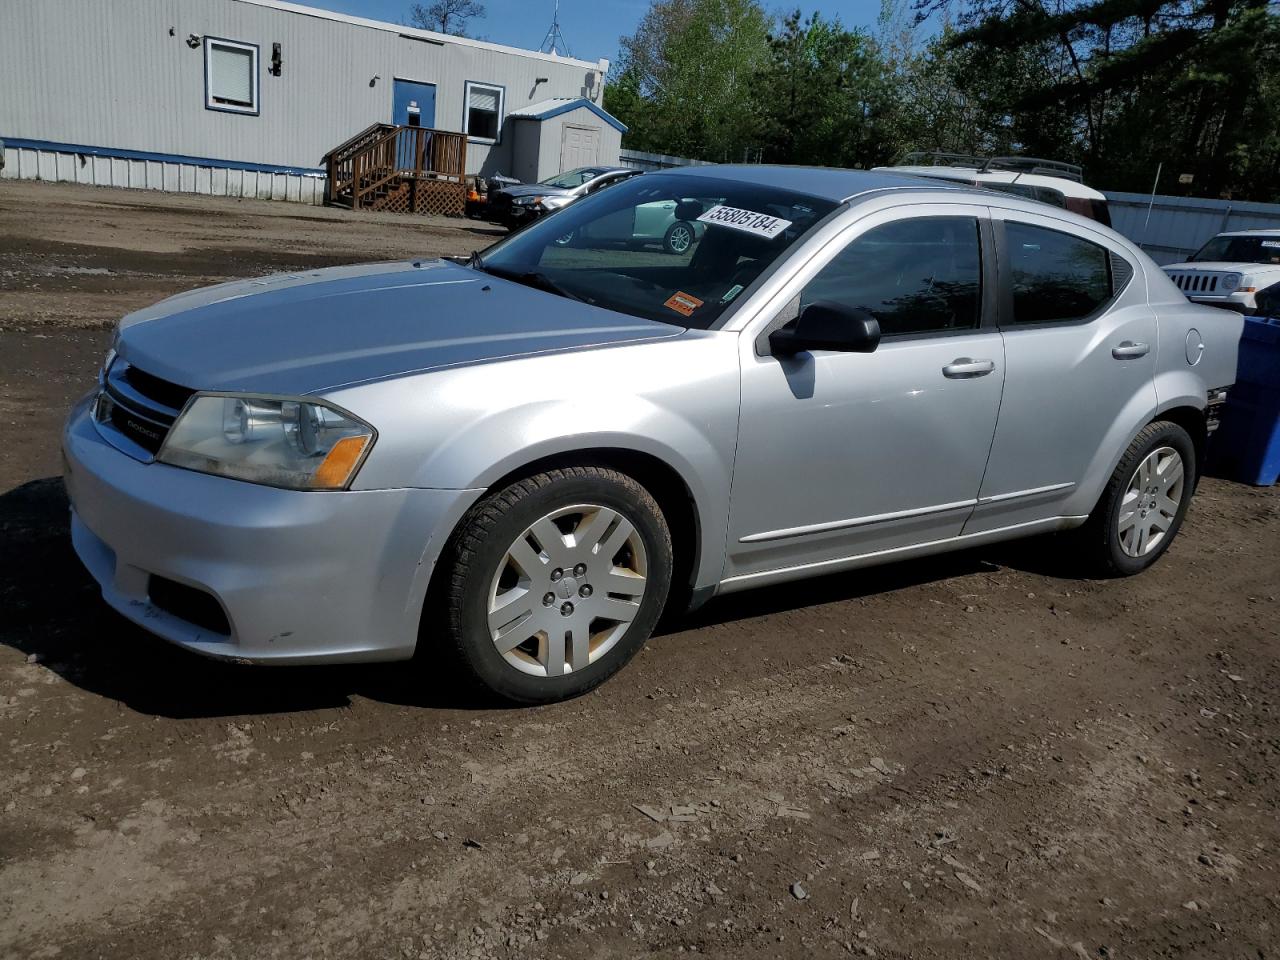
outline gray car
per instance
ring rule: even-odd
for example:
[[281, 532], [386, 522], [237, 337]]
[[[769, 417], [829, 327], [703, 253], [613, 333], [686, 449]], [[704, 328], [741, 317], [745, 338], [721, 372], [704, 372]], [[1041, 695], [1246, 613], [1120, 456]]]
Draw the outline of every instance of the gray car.
[[495, 191], [490, 195], [488, 205], [488, 218], [513, 230], [518, 229], [580, 199], [639, 175], [639, 171], [628, 168], [599, 166], [572, 169], [534, 184], [514, 184]]
[[[641, 176], [585, 199], [463, 263], [437, 259], [354, 266], [238, 282], [187, 293], [124, 318], [96, 390], [74, 408], [63, 437], [75, 548], [113, 607], [153, 632], [199, 654], [256, 663], [422, 659], [432, 670], [452, 664], [501, 697], [530, 704], [577, 695], [606, 679], [638, 651], [664, 610], [677, 614], [718, 594], [1036, 534], [1070, 530], [1086, 569], [1117, 576], [1147, 569], [1176, 536], [1196, 484], [1205, 442], [1234, 375], [1241, 316], [1192, 304], [1137, 247], [1098, 223], [1011, 196], [862, 171], [708, 166]], [[662, 201], [702, 229], [681, 255], [629, 245], [555, 242], [568, 231], [589, 239], [593, 224]]]

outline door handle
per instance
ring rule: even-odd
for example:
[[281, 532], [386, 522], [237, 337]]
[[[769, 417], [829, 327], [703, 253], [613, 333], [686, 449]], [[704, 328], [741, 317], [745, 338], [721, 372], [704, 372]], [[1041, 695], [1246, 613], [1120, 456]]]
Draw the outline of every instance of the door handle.
[[1145, 343], [1125, 340], [1112, 349], [1112, 356], [1117, 359], [1126, 359], [1144, 357], [1149, 351], [1149, 345]]
[[995, 367], [994, 361], [988, 359], [976, 360], [967, 357], [963, 357], [955, 360], [942, 368], [943, 375], [948, 378], [955, 379], [966, 379], [984, 376], [994, 371]]

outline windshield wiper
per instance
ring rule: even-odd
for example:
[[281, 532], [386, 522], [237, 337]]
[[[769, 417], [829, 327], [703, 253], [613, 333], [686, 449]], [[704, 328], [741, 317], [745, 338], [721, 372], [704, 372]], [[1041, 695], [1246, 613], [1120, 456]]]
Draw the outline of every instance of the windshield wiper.
[[481, 266], [480, 269], [495, 276], [561, 296], [579, 302], [588, 302], [582, 297], [560, 285], [543, 273], [535, 271], [519, 272], [492, 266]]
[[473, 250], [465, 262], [465, 266], [481, 271], [485, 270], [484, 262], [478, 250]]

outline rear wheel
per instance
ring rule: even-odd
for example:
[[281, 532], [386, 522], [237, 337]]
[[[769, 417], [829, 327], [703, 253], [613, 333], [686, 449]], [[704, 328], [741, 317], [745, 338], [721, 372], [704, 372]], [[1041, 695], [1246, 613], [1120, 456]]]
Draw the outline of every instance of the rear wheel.
[[1122, 576], [1136, 574], [1150, 567], [1166, 551], [1181, 527], [1196, 482], [1197, 468], [1194, 443], [1182, 426], [1169, 422], [1159, 422], [1146, 426], [1133, 441], [1116, 468], [1097, 506], [1079, 535], [1085, 561], [1105, 575]]
[[517, 482], [485, 498], [468, 513], [452, 541], [446, 603], [448, 640], [466, 670], [487, 689], [509, 701], [539, 703], [565, 699], [590, 690], [622, 667], [642, 646], [661, 614], [670, 584], [672, 561], [670, 536], [664, 517], [650, 494], [631, 477], [600, 467], [577, 467], [548, 471]]
[[678, 221], [669, 227], [664, 236], [663, 241], [664, 249], [669, 253], [679, 255], [686, 253], [695, 241], [693, 225], [683, 221]]

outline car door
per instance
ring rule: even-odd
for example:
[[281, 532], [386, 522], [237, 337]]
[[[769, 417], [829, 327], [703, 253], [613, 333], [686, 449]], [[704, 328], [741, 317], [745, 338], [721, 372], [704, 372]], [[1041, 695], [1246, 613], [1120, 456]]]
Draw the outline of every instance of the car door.
[[677, 202], [673, 199], [638, 205], [635, 209], [635, 216], [633, 236], [638, 239], [661, 240], [670, 226], [675, 222]]
[[1154, 379], [1158, 327], [1140, 276], [1118, 246], [1104, 233], [1050, 216], [992, 208], [1001, 277], [1000, 327], [1005, 341], [1006, 370], [1003, 399], [990, 459], [974, 514], [964, 531], [966, 535], [1058, 517], [1086, 515], [1137, 424], [1157, 406]]
[[990, 294], [994, 278], [987, 213], [984, 207], [945, 203], [893, 208], [863, 217], [799, 271], [789, 291], [793, 316], [816, 299], [868, 310], [880, 323], [883, 338], [875, 352], [863, 354], [818, 351], [779, 358], [762, 347], [768, 327], [744, 335], [739, 443], [732, 486], [726, 580], [740, 582], [957, 536], [975, 505], [994, 431], [1004, 375], [1004, 359]]

